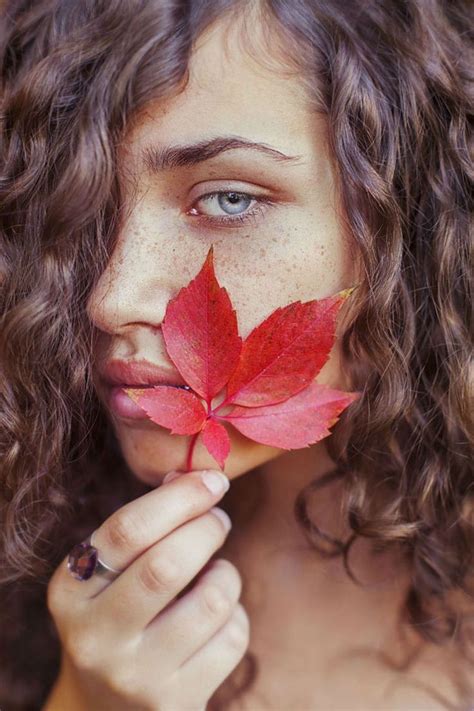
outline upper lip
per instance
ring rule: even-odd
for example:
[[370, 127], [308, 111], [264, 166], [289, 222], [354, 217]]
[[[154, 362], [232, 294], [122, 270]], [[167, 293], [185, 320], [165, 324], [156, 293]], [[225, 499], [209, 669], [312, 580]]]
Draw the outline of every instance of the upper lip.
[[185, 385], [186, 383], [179, 374], [166, 368], [154, 364], [144, 359], [136, 360], [122, 360], [114, 359], [107, 362], [100, 370], [100, 375], [103, 381], [110, 386], [117, 385], [133, 387], [138, 387], [146, 385], [156, 385], [160, 384], [175, 385]]

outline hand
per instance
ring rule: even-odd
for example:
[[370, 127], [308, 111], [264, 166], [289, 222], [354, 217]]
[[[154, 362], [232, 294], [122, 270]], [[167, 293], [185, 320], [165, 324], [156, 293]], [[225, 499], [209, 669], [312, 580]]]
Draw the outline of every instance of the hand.
[[[180, 476], [115, 511], [94, 533], [94, 543], [107, 565], [123, 572], [112, 582], [97, 574], [86, 581], [75, 580], [67, 568], [67, 558], [57, 567], [48, 585], [47, 605], [58, 629], [63, 651], [60, 675], [46, 711], [54, 711], [56, 692], [68, 700], [68, 708], [99, 711], [205, 711], [208, 700], [243, 657], [249, 641], [249, 623], [247, 615], [239, 600], [242, 583], [236, 567], [225, 559], [213, 560], [185, 594], [176, 597], [194, 578], [223, 544], [228, 532], [212, 508], [225, 492], [212, 493], [203, 482], [210, 472], [194, 471]], [[216, 472], [225, 482], [226, 476]]]

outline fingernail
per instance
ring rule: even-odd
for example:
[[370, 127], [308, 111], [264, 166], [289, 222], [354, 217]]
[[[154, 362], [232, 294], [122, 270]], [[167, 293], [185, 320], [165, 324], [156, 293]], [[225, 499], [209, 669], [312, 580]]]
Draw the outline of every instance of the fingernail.
[[227, 531], [232, 527], [232, 523], [230, 518], [226, 512], [222, 509], [218, 507], [214, 507], [209, 510], [219, 518], [222, 523]]
[[183, 474], [185, 472], [175, 471], [171, 471], [163, 478], [162, 483], [167, 483], [177, 478]]
[[223, 474], [219, 472], [213, 471], [206, 471], [201, 474], [202, 480], [205, 485], [212, 494], [216, 495], [224, 492], [228, 490], [230, 486], [229, 479]]

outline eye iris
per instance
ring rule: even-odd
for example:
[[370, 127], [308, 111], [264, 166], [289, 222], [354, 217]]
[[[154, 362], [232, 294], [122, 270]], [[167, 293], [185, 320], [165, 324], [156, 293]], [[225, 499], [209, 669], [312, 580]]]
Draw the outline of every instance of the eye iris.
[[241, 208], [240, 204], [242, 200], [247, 203], [244, 209], [250, 204], [251, 198], [247, 197], [242, 194], [234, 192], [229, 192], [218, 195], [218, 199], [219, 205], [224, 211], [228, 205], [222, 204], [229, 200], [231, 206], [236, 208], [233, 212], [231, 209], [231, 214], [237, 214]]

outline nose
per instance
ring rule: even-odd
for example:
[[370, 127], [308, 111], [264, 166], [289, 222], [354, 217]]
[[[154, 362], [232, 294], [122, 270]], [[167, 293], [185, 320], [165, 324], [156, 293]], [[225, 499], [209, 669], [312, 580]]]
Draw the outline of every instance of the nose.
[[159, 327], [163, 320], [167, 304], [174, 290], [170, 280], [170, 271], [159, 257], [157, 246], [143, 240], [131, 239], [122, 233], [106, 268], [89, 296], [86, 308], [88, 316], [95, 327], [108, 334], [121, 334], [132, 324], [144, 324], [148, 326]]

